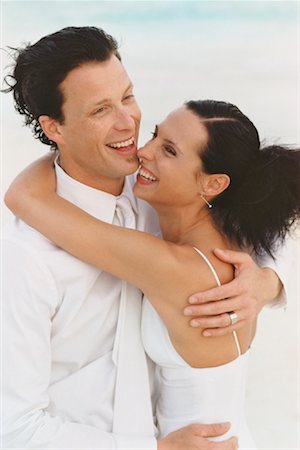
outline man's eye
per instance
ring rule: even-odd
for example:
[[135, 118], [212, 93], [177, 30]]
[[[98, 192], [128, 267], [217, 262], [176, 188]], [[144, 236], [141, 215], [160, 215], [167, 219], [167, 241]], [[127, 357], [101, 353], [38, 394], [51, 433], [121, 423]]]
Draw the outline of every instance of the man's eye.
[[95, 114], [102, 113], [106, 111], [107, 107], [104, 106], [99, 108], [95, 111]]
[[124, 100], [128, 100], [131, 99], [135, 97], [134, 94], [131, 94], [127, 95], [124, 99]]
[[169, 146], [164, 146], [164, 148], [165, 152], [173, 156], [176, 156], [177, 155], [176, 151], [173, 147]]

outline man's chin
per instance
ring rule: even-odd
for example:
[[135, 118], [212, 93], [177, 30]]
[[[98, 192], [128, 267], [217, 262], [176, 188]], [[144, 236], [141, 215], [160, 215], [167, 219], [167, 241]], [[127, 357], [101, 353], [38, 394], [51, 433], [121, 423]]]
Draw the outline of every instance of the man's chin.
[[135, 173], [138, 169], [139, 165], [139, 163], [138, 159], [136, 155], [126, 158], [126, 162], [128, 163], [128, 170], [126, 174], [126, 175], [130, 175]]

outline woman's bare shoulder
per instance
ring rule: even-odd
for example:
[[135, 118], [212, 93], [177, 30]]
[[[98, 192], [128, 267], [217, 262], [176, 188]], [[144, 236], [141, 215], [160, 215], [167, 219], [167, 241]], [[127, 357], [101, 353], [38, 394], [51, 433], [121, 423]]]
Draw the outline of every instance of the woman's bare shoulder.
[[214, 247], [208, 244], [203, 244], [201, 245], [194, 246], [188, 245], [184, 245], [177, 249], [177, 255], [183, 276], [187, 276], [190, 280], [195, 282], [200, 288], [207, 289], [218, 285], [218, 280], [222, 285], [232, 280], [234, 276], [234, 270], [233, 266], [218, 259], [213, 252]]
[[[234, 273], [234, 269], [232, 265], [222, 262], [214, 255], [213, 250], [209, 245], [202, 244], [196, 247], [201, 253], [200, 255], [196, 249], [189, 245], [178, 246], [174, 249], [176, 257], [178, 258], [178, 272], [174, 276], [173, 283], [169, 285], [169, 291], [164, 294], [166, 301], [161, 307], [158, 297], [156, 300], [156, 308], [161, 316], [168, 330], [172, 343], [177, 351], [187, 363], [194, 367], [213, 367], [221, 365], [231, 361], [237, 357], [237, 349], [235, 341], [232, 334], [213, 338], [203, 337], [201, 328], [192, 328], [189, 323], [190, 317], [184, 316], [183, 310], [187, 305], [187, 300], [188, 296], [201, 291], [212, 288], [217, 286], [217, 282], [211, 267], [212, 266], [221, 284], [227, 283], [233, 279]], [[159, 298], [163, 302], [163, 296]]]

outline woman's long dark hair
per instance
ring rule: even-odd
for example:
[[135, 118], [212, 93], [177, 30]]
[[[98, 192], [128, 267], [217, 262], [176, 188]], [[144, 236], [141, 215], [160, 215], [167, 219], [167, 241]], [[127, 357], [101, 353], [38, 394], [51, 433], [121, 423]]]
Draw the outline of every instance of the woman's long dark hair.
[[204, 170], [209, 174], [218, 173], [224, 173], [228, 175], [231, 181], [229, 187], [212, 201], [213, 206], [211, 213], [214, 220], [219, 229], [230, 239], [242, 248], [252, 248], [257, 255], [268, 254], [273, 257], [278, 244], [282, 243], [287, 233], [300, 216], [300, 151], [277, 145], [261, 147], [258, 133], [252, 122], [235, 106], [229, 103], [210, 100], [186, 102], [186, 107], [197, 115], [206, 127], [209, 136], [207, 146], [199, 151]]

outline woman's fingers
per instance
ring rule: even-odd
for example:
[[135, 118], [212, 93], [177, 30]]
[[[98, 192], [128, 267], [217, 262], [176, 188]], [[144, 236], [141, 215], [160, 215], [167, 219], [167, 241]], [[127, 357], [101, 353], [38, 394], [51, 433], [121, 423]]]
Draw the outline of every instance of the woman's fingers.
[[231, 282], [218, 287], [212, 288], [206, 291], [200, 292], [192, 295], [188, 300], [190, 304], [200, 304], [224, 299], [229, 298], [235, 295], [235, 296], [239, 294], [241, 290], [234, 282], [235, 280]]
[[[209, 316], [199, 317], [195, 318], [190, 321], [190, 325], [193, 327], [206, 328], [225, 328], [230, 326], [233, 325], [232, 321], [228, 312], [217, 316]], [[238, 322], [243, 321], [241, 320], [246, 321], [245, 320], [242, 315], [239, 311], [235, 312], [237, 319], [234, 323], [234, 325]]]
[[[187, 306], [184, 310], [184, 314], [188, 316], [215, 316], [233, 311], [240, 310], [248, 310], [248, 305], [240, 298], [235, 298], [230, 300], [229, 299], [216, 301], [198, 305], [191, 305]], [[243, 314], [247, 316], [249, 314]]]

